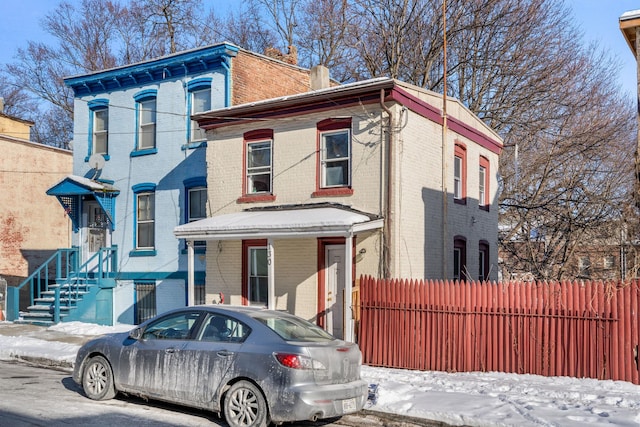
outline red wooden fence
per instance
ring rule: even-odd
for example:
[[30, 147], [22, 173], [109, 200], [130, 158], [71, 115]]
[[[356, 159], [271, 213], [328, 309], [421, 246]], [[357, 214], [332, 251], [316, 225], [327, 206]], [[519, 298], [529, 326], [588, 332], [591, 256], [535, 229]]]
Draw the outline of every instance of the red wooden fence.
[[579, 282], [544, 283], [514, 282], [509, 283], [387, 280], [364, 277], [360, 279], [359, 343], [365, 365], [453, 372], [486, 371], [631, 381], [640, 384], [638, 366], [640, 281], [625, 283]]

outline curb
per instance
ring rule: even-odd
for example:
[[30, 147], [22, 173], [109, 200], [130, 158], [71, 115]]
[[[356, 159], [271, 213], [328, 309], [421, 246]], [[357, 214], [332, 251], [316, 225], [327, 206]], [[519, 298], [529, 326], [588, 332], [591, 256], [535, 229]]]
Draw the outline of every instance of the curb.
[[12, 359], [18, 362], [24, 363], [32, 366], [57, 370], [72, 373], [73, 371], [73, 363], [65, 361], [60, 361], [48, 359], [43, 357], [26, 356], [12, 355]]

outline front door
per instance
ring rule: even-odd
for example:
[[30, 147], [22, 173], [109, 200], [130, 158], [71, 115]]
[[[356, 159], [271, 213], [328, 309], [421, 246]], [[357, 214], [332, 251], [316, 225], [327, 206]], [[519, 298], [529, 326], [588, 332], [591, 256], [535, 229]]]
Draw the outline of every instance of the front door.
[[[93, 200], [84, 202], [83, 209], [83, 261], [85, 262], [98, 252], [101, 248], [110, 246], [110, 231], [108, 217], [97, 201]], [[97, 266], [97, 259], [95, 265], [89, 266], [90, 268]]]
[[344, 312], [345, 272], [344, 268], [345, 264], [345, 249], [344, 245], [329, 245], [325, 247], [326, 272], [325, 277], [326, 303], [326, 330], [337, 338], [344, 339]]

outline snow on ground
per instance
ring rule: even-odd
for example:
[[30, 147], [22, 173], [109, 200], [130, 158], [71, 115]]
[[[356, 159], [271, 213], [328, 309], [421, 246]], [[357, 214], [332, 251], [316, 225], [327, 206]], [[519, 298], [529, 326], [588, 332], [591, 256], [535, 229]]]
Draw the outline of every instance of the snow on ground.
[[[599, 426], [640, 426], [640, 387], [627, 382], [511, 374], [497, 373], [449, 373], [429, 371], [414, 371], [363, 366], [362, 375], [370, 384], [378, 384], [378, 396], [375, 404], [368, 403], [368, 409], [381, 412], [397, 414], [443, 422], [452, 425], [481, 426], [552, 426], [573, 427], [594, 425]], [[133, 325], [121, 325], [110, 327], [74, 322], [63, 323], [47, 328], [26, 327], [8, 322], [0, 322], [0, 359], [10, 359], [23, 357], [34, 357], [69, 363], [73, 363], [80, 343], [96, 335], [130, 330]]]

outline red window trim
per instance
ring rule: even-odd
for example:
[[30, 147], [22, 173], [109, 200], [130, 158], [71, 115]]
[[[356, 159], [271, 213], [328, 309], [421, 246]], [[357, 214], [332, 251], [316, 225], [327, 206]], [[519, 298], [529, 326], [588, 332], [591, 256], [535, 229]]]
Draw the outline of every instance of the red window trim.
[[458, 204], [467, 205], [467, 150], [465, 145], [458, 141], [455, 143], [454, 156], [460, 158], [462, 162], [461, 175], [460, 179], [461, 181], [461, 198], [458, 199], [454, 197], [454, 202]]
[[490, 193], [489, 189], [490, 181], [490, 164], [489, 159], [483, 156], [480, 156], [479, 161], [479, 166], [484, 167], [485, 169], [485, 180], [484, 184], [485, 192], [484, 196], [485, 200], [479, 200], [479, 207], [481, 210], [490, 211], [490, 198], [489, 193]]
[[[347, 130], [352, 131], [352, 118], [328, 118], [317, 123], [316, 150], [316, 190], [312, 193], [311, 197], [315, 198], [320, 197], [330, 197], [349, 196], [354, 193], [352, 187], [348, 186], [342, 187], [322, 188], [321, 175], [322, 177], [321, 166], [322, 157], [321, 154], [322, 143], [321, 145], [321, 135], [323, 132], [339, 130]], [[351, 151], [351, 157], [353, 154]]]
[[249, 289], [248, 284], [248, 251], [249, 247], [266, 247], [268, 243], [267, 239], [254, 239], [252, 240], [243, 240], [242, 243], [242, 280], [242, 292], [242, 305], [249, 305], [248, 293]]
[[[246, 162], [247, 150], [247, 146], [249, 143], [267, 140], [271, 140], [272, 146], [272, 157], [273, 155], [273, 143], [274, 133], [273, 129], [258, 129], [243, 133], [242, 169], [242, 196], [236, 200], [236, 204], [267, 202], [272, 202], [276, 200], [276, 197], [273, 193], [273, 188], [271, 188], [271, 194], [247, 194], [247, 166]], [[273, 173], [273, 168], [271, 172]]]

